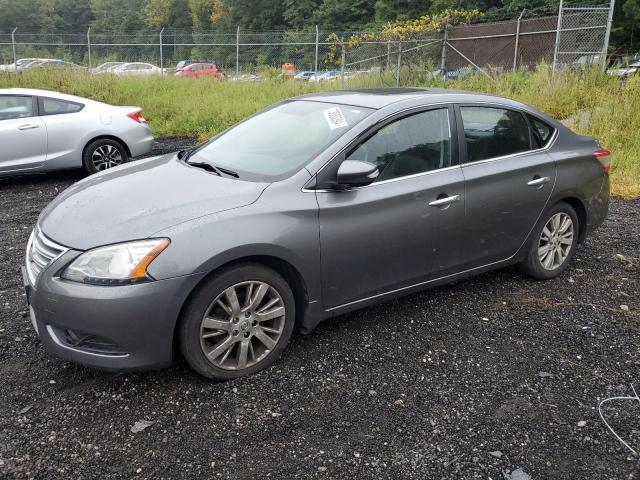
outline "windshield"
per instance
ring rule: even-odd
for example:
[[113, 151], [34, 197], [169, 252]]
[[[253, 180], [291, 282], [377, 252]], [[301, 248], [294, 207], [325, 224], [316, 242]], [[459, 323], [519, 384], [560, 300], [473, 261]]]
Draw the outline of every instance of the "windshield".
[[247, 179], [268, 177], [272, 181], [298, 170], [326, 147], [351, 128], [372, 113], [373, 109], [319, 102], [299, 100], [284, 103], [256, 115], [236, 125], [197, 149], [190, 157], [189, 162], [205, 162], [237, 172], [241, 178]]

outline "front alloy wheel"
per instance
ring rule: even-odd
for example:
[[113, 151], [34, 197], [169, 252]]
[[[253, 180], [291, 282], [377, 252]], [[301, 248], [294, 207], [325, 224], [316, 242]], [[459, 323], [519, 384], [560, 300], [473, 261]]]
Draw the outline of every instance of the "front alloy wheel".
[[180, 348], [186, 361], [197, 371], [208, 378], [221, 380], [235, 378], [254, 373], [267, 367], [277, 359], [288, 342], [295, 322], [295, 300], [289, 284], [278, 272], [258, 264], [247, 263], [232, 266], [213, 274], [202, 282], [189, 299], [182, 314], [178, 331]]
[[202, 350], [209, 361], [218, 368], [230, 370], [241, 370], [257, 364], [273, 351], [284, 331], [286, 311], [282, 298], [274, 287], [262, 281], [249, 281], [238, 283], [228, 288], [214, 300], [203, 317], [200, 330], [200, 342]]

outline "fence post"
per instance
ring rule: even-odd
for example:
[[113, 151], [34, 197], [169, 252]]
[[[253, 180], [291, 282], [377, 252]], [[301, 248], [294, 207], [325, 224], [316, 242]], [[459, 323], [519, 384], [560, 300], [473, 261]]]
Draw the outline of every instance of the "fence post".
[[315, 28], [316, 33], [315, 42], [315, 64], [314, 62], [315, 68], [315, 77], [317, 80], [318, 72], [318, 68], [319, 48], [319, 32], [318, 25], [316, 25]]
[[239, 46], [240, 28], [241, 27], [237, 26], [236, 43], [236, 79], [240, 78], [239, 77]]
[[607, 24], [603, 48], [601, 64], [601, 73], [604, 74], [606, 69], [607, 63], [607, 58], [609, 42], [611, 30], [614, 11], [615, 4], [615, 0], [611, 0], [608, 15]]
[[516, 28], [515, 45], [514, 49], [513, 68], [514, 73], [517, 69], [517, 62], [519, 47], [519, 42], [521, 26], [521, 21], [526, 9], [523, 9], [520, 15], [517, 20]]
[[92, 68], [92, 58], [91, 45], [91, 41], [90, 37], [91, 27], [89, 27], [87, 33], [88, 56], [89, 70], [93, 69]]
[[552, 76], [556, 75], [555, 74], [557, 63], [559, 50], [560, 36], [561, 27], [562, 23], [563, 7], [563, 0], [560, 0], [558, 17], [556, 35], [554, 50], [554, 55], [552, 67]]
[[163, 37], [164, 27], [163, 27], [160, 32], [159, 37], [160, 61], [161, 76], [164, 76], [163, 57]]
[[17, 72], [17, 61], [16, 48], [15, 37], [15, 33], [19, 27], [15, 27], [12, 32], [11, 35], [12, 41], [12, 45], [14, 64], [14, 72]]
[[342, 43], [341, 56], [341, 89], [344, 89], [345, 74], [346, 52], [346, 44], [344, 39]]
[[446, 71], [446, 49], [448, 41], [448, 33], [449, 25], [445, 25], [443, 37], [442, 51], [441, 56], [441, 63], [440, 70], [444, 80], [448, 79], [447, 78]]
[[387, 43], [387, 51], [386, 68], [387, 72], [390, 68], [391, 56], [391, 40], [388, 40]]
[[400, 86], [401, 65], [402, 49], [402, 42], [400, 41], [399, 43], [397, 59], [396, 81], [396, 87]]

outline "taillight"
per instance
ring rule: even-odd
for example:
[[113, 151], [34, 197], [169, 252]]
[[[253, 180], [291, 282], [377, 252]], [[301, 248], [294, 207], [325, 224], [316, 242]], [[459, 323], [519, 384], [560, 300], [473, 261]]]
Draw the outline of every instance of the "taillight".
[[593, 155], [601, 164], [603, 168], [604, 174], [609, 174], [609, 171], [611, 163], [611, 154], [609, 150], [603, 149], [599, 149], [594, 152]]
[[146, 123], [146, 121], [141, 112], [134, 112], [127, 114], [127, 116], [136, 122], [141, 124]]

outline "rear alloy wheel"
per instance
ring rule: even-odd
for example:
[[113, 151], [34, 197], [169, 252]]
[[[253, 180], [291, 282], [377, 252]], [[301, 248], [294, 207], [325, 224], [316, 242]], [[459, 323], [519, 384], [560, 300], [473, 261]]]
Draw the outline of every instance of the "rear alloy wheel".
[[525, 261], [519, 264], [519, 269], [525, 273], [537, 279], [550, 279], [558, 276], [564, 272], [575, 252], [578, 239], [578, 220], [574, 209], [568, 203], [560, 202], [545, 213], [534, 231], [529, 253]]
[[85, 150], [83, 161], [84, 167], [89, 174], [93, 174], [125, 163], [129, 161], [127, 153], [124, 147], [117, 141], [109, 139], [100, 139], [89, 144]]
[[217, 379], [231, 379], [257, 372], [274, 362], [286, 345], [292, 332], [295, 315], [295, 302], [289, 285], [278, 273], [260, 265], [246, 264], [226, 270], [206, 281], [200, 286], [185, 309], [180, 329], [180, 346], [185, 358], [194, 369], [208, 378]]
[[569, 254], [573, 246], [574, 234], [574, 229], [573, 222], [570, 216], [562, 211], [552, 216], [543, 228], [538, 244], [538, 255], [540, 263], [546, 270], [552, 271], [562, 266]]

